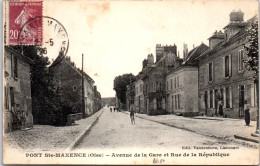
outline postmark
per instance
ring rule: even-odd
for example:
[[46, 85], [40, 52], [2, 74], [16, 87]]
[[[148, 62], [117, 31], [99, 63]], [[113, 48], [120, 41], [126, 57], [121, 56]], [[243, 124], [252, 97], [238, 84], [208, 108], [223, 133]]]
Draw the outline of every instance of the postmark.
[[[27, 45], [28, 41], [34, 45], [36, 45], [39, 51], [39, 54], [44, 54], [44, 55], [49, 57], [49, 59], [56, 59], [60, 52], [63, 52], [64, 55], [66, 55], [69, 47], [69, 38], [66, 30], [62, 24], [57, 20], [51, 17], [45, 16], [38, 16], [40, 17], [36, 17], [29, 20], [23, 25], [19, 31], [17, 43], [20, 45]], [[41, 26], [43, 26], [42, 36], [41, 42], [37, 41], [36, 41], [31, 37], [35, 34], [34, 33], [41, 30]]]
[[[8, 12], [7, 19], [7, 25], [6, 30], [7, 28], [6, 37], [6, 44], [9, 45], [16, 45], [19, 43], [17, 43], [19, 36], [19, 32], [22, 27], [30, 20], [36, 17], [40, 17], [42, 16], [43, 8], [43, 2], [41, 1], [10, 1], [6, 4], [7, 12]], [[36, 29], [32, 29], [30, 30], [31, 32], [24, 42], [29, 45], [42, 44], [42, 37], [43, 35], [42, 30], [43, 32], [42, 24], [41, 20], [38, 20], [37, 31]]]

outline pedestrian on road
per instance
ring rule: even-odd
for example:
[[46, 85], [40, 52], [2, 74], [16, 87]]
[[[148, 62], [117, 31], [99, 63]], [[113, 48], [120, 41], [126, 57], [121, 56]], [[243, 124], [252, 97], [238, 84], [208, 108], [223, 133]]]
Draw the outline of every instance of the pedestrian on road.
[[116, 108], [115, 106], [114, 109], [114, 113], [116, 109]]
[[245, 115], [244, 113], [245, 118], [244, 116], [245, 120], [246, 126], [249, 126], [250, 122], [250, 108], [249, 103], [248, 105], [246, 100], [245, 102], [244, 109]]
[[112, 108], [110, 106], [110, 112], [112, 112]]
[[130, 115], [131, 123], [132, 125], [135, 124], [134, 113], [135, 113], [133, 109], [134, 108], [131, 108]]
[[223, 107], [222, 100], [220, 100], [219, 103], [219, 115], [222, 116], [223, 116]]

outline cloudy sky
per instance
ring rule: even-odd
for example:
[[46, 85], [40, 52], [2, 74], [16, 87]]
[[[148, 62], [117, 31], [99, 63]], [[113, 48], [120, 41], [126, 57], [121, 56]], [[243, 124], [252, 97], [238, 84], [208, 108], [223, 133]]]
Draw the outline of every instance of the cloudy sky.
[[98, 89], [103, 97], [115, 96], [113, 89], [113, 80], [115, 76], [128, 73], [138, 74], [142, 67], [142, 61], [150, 53], [155, 54], [155, 48], [156, 44], [171, 45], [176, 44], [182, 58], [183, 42], [188, 44], [189, 51], [193, 48], [193, 45], [197, 46], [203, 42], [208, 45], [208, 39], [215, 30], [220, 30], [229, 23], [229, 13], [233, 10], [240, 10], [244, 12], [244, 19], [246, 20], [258, 13], [258, 0], [218, 0], [208, 1], [190, 0], [160, 1], [85, 1], [44, 1], [43, 15], [52, 17], [58, 20], [65, 28], [68, 34], [70, 43], [68, 54], [78, 67], [81, 67], [81, 58], [82, 52], [85, 56], [84, 61], [84, 71], [94, 79]]

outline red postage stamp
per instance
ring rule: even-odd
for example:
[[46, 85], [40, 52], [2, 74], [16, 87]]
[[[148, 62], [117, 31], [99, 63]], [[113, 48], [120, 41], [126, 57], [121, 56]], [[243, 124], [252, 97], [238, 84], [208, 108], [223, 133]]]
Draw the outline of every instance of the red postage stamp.
[[30, 23], [30, 26], [27, 26], [29, 21], [37, 17], [42, 17], [42, 9], [43, 11], [42, 5], [42, 1], [9, 1], [7, 4], [8, 15], [7, 24], [7, 30], [6, 37], [7, 45], [16, 45], [20, 44], [33, 45], [41, 45], [42, 43], [42, 32], [43, 30], [42, 25], [42, 21], [37, 20], [39, 21]]

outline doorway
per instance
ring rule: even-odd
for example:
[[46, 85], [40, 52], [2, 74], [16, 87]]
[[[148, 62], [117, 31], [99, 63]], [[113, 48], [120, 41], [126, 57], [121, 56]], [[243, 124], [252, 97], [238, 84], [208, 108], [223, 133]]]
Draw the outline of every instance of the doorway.
[[208, 105], [208, 94], [206, 90], [204, 96], [205, 112], [205, 115], [207, 115]]
[[244, 115], [244, 100], [245, 98], [244, 85], [240, 86], [239, 87], [239, 117], [243, 117]]

